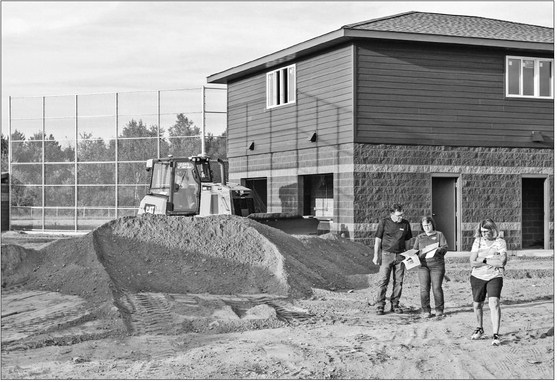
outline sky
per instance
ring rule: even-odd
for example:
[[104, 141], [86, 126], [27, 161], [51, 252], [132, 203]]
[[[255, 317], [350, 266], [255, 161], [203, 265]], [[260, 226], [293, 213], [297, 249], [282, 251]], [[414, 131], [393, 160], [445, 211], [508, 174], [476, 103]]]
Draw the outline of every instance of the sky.
[[2, 132], [7, 135], [8, 97], [90, 94], [134, 91], [200, 88], [209, 76], [338, 29], [347, 24], [410, 11], [421, 11], [486, 17], [537, 25], [553, 27], [554, 11], [553, 1], [437, 1], [430, 2], [410, 1], [317, 1], [227, 2], [205, 1], [132, 2], [100, 1], [96, 2], [76, 1], [5, 1], [1, 3], [2, 23]]

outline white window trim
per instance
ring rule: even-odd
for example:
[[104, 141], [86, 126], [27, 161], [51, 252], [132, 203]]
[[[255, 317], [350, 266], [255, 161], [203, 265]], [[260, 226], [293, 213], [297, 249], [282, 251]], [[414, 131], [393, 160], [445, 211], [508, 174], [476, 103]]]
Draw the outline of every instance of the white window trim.
[[[506, 56], [505, 65], [505, 87], [506, 97], [511, 98], [518, 98], [541, 99], [553, 99], [555, 90], [554, 85], [554, 60], [551, 58], [529, 57], [525, 56]], [[510, 59], [520, 59], [522, 64], [522, 60], [534, 60], [534, 95], [513, 94], [509, 94], [509, 74], [508, 65]], [[551, 62], [551, 79], [550, 77], [551, 95], [549, 96], [539, 96], [539, 61], [547, 61]], [[522, 70], [521, 71], [521, 77], [519, 80], [520, 93], [524, 92], [523, 91]]]
[[[270, 109], [292, 104], [296, 103], [296, 65], [292, 64], [272, 71], [266, 74], [266, 103], [267, 109]], [[292, 94], [292, 98], [288, 98], [287, 102], [277, 102], [276, 98], [275, 89], [272, 84], [276, 83], [275, 76], [280, 76], [285, 70], [287, 74], [291, 68], [294, 68], [292, 77], [287, 76], [287, 81], [289, 77], [288, 88], [294, 87], [294, 90], [291, 94], [290, 90], [287, 95]], [[284, 87], [284, 81], [280, 80], [279, 83], [279, 97], [283, 99], [285, 90]]]

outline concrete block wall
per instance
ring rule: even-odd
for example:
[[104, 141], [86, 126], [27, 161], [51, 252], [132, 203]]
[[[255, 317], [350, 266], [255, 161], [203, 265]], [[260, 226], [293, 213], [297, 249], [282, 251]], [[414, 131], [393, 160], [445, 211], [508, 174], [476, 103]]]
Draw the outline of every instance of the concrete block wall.
[[522, 175], [535, 175], [548, 178], [550, 186], [550, 245], [553, 249], [553, 157], [555, 153], [550, 149], [426, 146], [382, 145], [356, 144], [354, 148], [354, 239], [368, 245], [373, 245], [373, 236], [380, 218], [388, 215], [388, 206], [396, 202], [404, 206], [407, 218], [412, 224], [415, 236], [419, 230], [419, 216], [431, 214], [431, 174], [453, 174], [461, 179], [461, 206], [462, 250], [469, 250], [473, 240], [473, 234], [478, 222], [487, 217], [494, 219], [505, 233], [505, 237], [510, 249], [519, 249], [521, 241], [521, 193]]
[[[395, 203], [401, 204], [405, 212], [405, 218], [412, 223], [419, 223], [419, 217], [430, 212], [431, 203], [429, 175], [424, 173], [376, 171], [382, 169], [375, 167], [371, 169], [365, 165], [360, 165], [355, 168], [354, 179], [354, 203], [355, 239], [369, 246], [373, 246], [374, 237], [378, 222], [383, 218], [389, 216], [389, 207]], [[413, 231], [419, 231], [419, 224], [413, 224]]]
[[283, 212], [302, 213], [303, 186], [300, 181], [300, 176], [319, 174], [332, 173], [334, 181], [334, 217], [330, 227], [332, 232], [342, 232], [348, 237], [353, 237], [354, 189], [353, 164], [353, 144], [343, 144], [284, 151], [270, 154], [250, 154], [245, 156], [229, 158], [230, 182], [241, 183], [241, 179], [267, 177], [267, 212]]
[[463, 250], [470, 250], [474, 240], [474, 234], [479, 222], [487, 218], [493, 219], [497, 224], [499, 229], [503, 231], [509, 249], [519, 249], [521, 240], [521, 182], [522, 176], [518, 174], [498, 174], [480, 173], [468, 174], [464, 173], [462, 177], [462, 210], [463, 232]]
[[238, 184], [242, 178], [266, 177], [268, 192], [268, 212], [301, 212], [302, 187], [299, 176], [306, 175], [332, 173], [334, 177], [335, 210], [331, 232], [343, 232], [347, 237], [372, 246], [374, 234], [380, 218], [388, 216], [388, 207], [395, 202], [404, 205], [407, 219], [411, 222], [415, 236], [419, 231], [419, 217], [431, 214], [432, 203], [431, 186], [431, 174], [451, 175], [460, 178], [461, 228], [461, 250], [469, 250], [473, 240], [474, 231], [479, 221], [488, 217], [494, 219], [504, 233], [510, 249], [519, 249], [521, 241], [521, 185], [523, 176], [538, 176], [547, 178], [549, 185], [550, 222], [550, 248], [553, 248], [554, 222], [554, 201], [553, 150], [548, 149], [387, 145], [355, 144], [344, 144], [300, 149], [273, 153], [253, 154], [229, 159], [230, 181]]

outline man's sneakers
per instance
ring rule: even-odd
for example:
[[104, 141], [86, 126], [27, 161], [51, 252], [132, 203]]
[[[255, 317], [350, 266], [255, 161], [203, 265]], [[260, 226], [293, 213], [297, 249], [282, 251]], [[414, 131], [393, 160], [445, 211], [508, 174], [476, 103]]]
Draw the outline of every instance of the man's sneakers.
[[[391, 306], [390, 312], [394, 312], [395, 313], [400, 314], [404, 313], [403, 309], [399, 306]], [[384, 310], [384, 306], [376, 306], [375, 311], [377, 315], [382, 315], [386, 312]]]
[[400, 306], [396, 305], [398, 306], [392, 306], [391, 308], [391, 312], [393, 312], [397, 314], [401, 314], [405, 312], [403, 310]]
[[502, 343], [501, 342], [499, 334], [494, 334], [493, 336], [492, 345], [494, 346], [498, 346]]
[[484, 331], [482, 327], [477, 327], [474, 331], [471, 337], [472, 340], [476, 340], [481, 339], [484, 333]]

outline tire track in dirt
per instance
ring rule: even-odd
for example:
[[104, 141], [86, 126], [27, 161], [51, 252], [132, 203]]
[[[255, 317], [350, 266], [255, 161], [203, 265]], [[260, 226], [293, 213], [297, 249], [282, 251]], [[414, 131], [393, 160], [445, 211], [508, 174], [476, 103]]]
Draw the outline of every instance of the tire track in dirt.
[[59, 331], [92, 319], [92, 313], [84, 307], [85, 301], [77, 296], [66, 296], [55, 292], [33, 291], [2, 293], [2, 344], [3, 348], [16, 341], [23, 341], [27, 338], [55, 331]]
[[510, 343], [507, 356], [509, 364], [515, 369], [526, 370], [534, 370], [536, 373], [536, 379], [540, 379], [553, 378], [553, 367], [552, 356], [553, 352], [549, 353], [546, 344], [533, 345], [535, 347], [524, 347], [519, 343], [523, 340], [519, 340], [512, 344]]
[[315, 316], [310, 313], [304, 309], [296, 307], [290, 304], [275, 300], [267, 299], [264, 303], [270, 306], [276, 310], [277, 318], [290, 324], [301, 322], [306, 322], [312, 319]]
[[[462, 371], [469, 376], [459, 374], [458, 378], [466, 378], [483, 379], [487, 378], [506, 379], [537, 378], [543, 376], [552, 378], [551, 362], [540, 362], [543, 357], [543, 345], [533, 348], [520, 346], [521, 337], [528, 337], [530, 332], [539, 332], [540, 330], [532, 329], [533, 323], [537, 328], [539, 325], [531, 320], [523, 321], [515, 319], [511, 320], [505, 320], [505, 313], [510, 317], [514, 317], [522, 310], [530, 306], [541, 309], [552, 316], [548, 303], [539, 304], [535, 302], [529, 301], [523, 304], [504, 307], [503, 317], [503, 330], [502, 344], [497, 347], [491, 345], [489, 313], [489, 308], [484, 313], [486, 332], [482, 340], [473, 341], [469, 339], [468, 335], [474, 328], [459, 326], [463, 328], [457, 335], [458, 339], [454, 343], [456, 347], [455, 353], [458, 354], [458, 362]], [[519, 337], [514, 334], [515, 329], [520, 333], [525, 333]], [[540, 315], [540, 322], [543, 322], [545, 316]], [[460, 327], [452, 323], [452, 327]], [[446, 346], [450, 345], [445, 341]]]
[[157, 349], [156, 353], [147, 353], [147, 360], [138, 362], [140, 363], [130, 371], [130, 377], [135, 378], [141, 377], [142, 378], [150, 378], [165, 375], [166, 367], [165, 361], [177, 356], [178, 352], [176, 347], [173, 344], [172, 337], [159, 335], [148, 335], [145, 339], [145, 344], [142, 344], [141, 348], [152, 349]]
[[[353, 323], [344, 323], [347, 330], [351, 333], [340, 338], [333, 338], [333, 343], [325, 347], [325, 354], [328, 360], [328, 366], [325, 375], [326, 379], [346, 379], [353, 375], [360, 375], [367, 379], [386, 378], [389, 372], [389, 365], [398, 356], [393, 351], [391, 341], [385, 341], [381, 334], [377, 335], [375, 333], [384, 333], [387, 327], [376, 325], [369, 325], [369, 321], [365, 320], [366, 325], [356, 325], [357, 329], [353, 332]], [[369, 331], [372, 326], [375, 330]]]
[[450, 379], [489, 379], [495, 377], [482, 361], [482, 356], [477, 353], [474, 349], [470, 349], [469, 339], [467, 333], [473, 330], [467, 327], [461, 328], [456, 333], [450, 329], [459, 326], [446, 322], [442, 322], [438, 328], [432, 327], [431, 330], [440, 349], [445, 349], [445, 351], [436, 351], [435, 355], [440, 364], [446, 364], [447, 368], [443, 370], [443, 377]]
[[131, 306], [131, 313], [129, 330], [131, 335], [153, 335], [176, 334], [177, 329], [173, 324], [173, 318], [171, 312], [171, 305], [164, 294], [146, 293], [139, 293], [135, 294], [128, 294], [126, 300]]
[[[121, 289], [116, 294], [115, 302], [122, 314], [130, 335], [174, 335], [179, 333], [191, 331], [226, 330], [244, 325], [250, 325], [250, 322], [264, 321], [270, 319], [264, 312], [254, 313], [249, 309], [266, 304], [275, 314], [277, 319], [290, 325], [294, 325], [310, 321], [315, 317], [305, 309], [298, 307], [287, 301], [283, 301], [286, 296], [264, 295], [249, 296], [190, 294], [185, 295], [156, 293], [130, 293]], [[245, 314], [252, 312], [249, 316]]]
[[[463, 344], [466, 337], [460, 332], [454, 332], [450, 329], [458, 326], [453, 324], [454, 318], [445, 317], [439, 320], [435, 318], [414, 320], [406, 318], [401, 319], [406, 325], [399, 325], [390, 337], [391, 347], [399, 349], [400, 358], [409, 358], [404, 368], [394, 372], [389, 378], [396, 379], [403, 379], [411, 375], [420, 376], [420, 378], [462, 379], [471, 379], [494, 378], [493, 374], [475, 357], [474, 352], [470, 352]], [[432, 370], [439, 370], [439, 374], [431, 377], [428, 373]], [[444, 368], [440, 369], [437, 364], [446, 365]], [[437, 349], [446, 349], [443, 352]], [[421, 355], [416, 357], [416, 352]]]
[[542, 360], [546, 361], [540, 349], [541, 348], [525, 349], [521, 346], [508, 344], [504, 339], [500, 346], [494, 347], [490, 345], [491, 341], [489, 338], [485, 345], [488, 348], [482, 353], [484, 357], [483, 361], [496, 379], [540, 379], [546, 377], [552, 376], [552, 370], [549, 362], [542, 362]]

